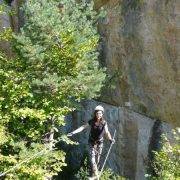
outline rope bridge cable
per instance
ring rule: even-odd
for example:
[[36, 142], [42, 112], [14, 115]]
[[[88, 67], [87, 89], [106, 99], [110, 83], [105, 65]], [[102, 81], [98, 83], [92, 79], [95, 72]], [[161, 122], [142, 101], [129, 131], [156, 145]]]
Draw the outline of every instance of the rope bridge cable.
[[37, 156], [38, 158], [38, 156], [43, 154], [43, 151], [47, 150], [45, 149], [43, 149], [43, 150], [30, 157], [19, 163], [6, 171], [0, 174], [0, 177], [4, 176], [8, 173], [18, 168], [19, 167], [23, 164], [29, 162]]
[[[40, 156], [40, 155], [44, 154], [44, 150], [47, 154], [47, 152], [52, 151], [52, 149], [47, 151], [47, 149], [44, 149], [39, 152], [28, 158], [14, 166], [6, 171], [0, 174], [0, 177], [4, 176], [8, 173], [18, 168], [23, 164], [29, 162], [36, 157]], [[99, 177], [100, 177], [104, 168], [106, 161], [108, 157], [113, 144], [112, 142], [108, 151], [107, 155], [101, 170], [100, 173]], [[115, 131], [113, 136], [113, 140], [115, 138], [116, 130]], [[56, 144], [59, 142], [63, 140], [60, 140], [55, 143]]]
[[[42, 150], [30, 157], [19, 163], [6, 171], [2, 173], [0, 172], [1, 173], [0, 176], [0, 177], [4, 176], [8, 173], [18, 168], [23, 164], [29, 162], [36, 157], [40, 156], [41, 155], [45, 154], [44, 151], [47, 153], [48, 152], [54, 150], [52, 149], [48, 149], [50, 150], [44, 149]], [[60, 141], [57, 141], [54, 145], [61, 141], [63, 140], [58, 140]]]

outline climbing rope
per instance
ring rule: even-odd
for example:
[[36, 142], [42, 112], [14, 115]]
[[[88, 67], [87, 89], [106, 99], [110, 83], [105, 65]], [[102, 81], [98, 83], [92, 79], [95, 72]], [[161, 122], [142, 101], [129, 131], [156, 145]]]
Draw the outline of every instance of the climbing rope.
[[[14, 166], [6, 171], [0, 174], [0, 177], [4, 176], [8, 173], [20, 167], [22, 164], [30, 162], [31, 160], [50, 151], [52, 151], [52, 149], [46, 150], [48, 149], [44, 149], [39, 152], [28, 158]], [[111, 150], [112, 146], [114, 143], [112, 142], [109, 149], [105, 159], [99, 175], [98, 178], [99, 179], [102, 174], [104, 167], [106, 163], [108, 157]], [[114, 132], [113, 138], [114, 140], [116, 133], [116, 129]], [[60, 141], [57, 141], [54, 145], [61, 141], [63, 140], [58, 140]]]
[[[111, 150], [112, 146], [114, 143], [112, 142], [109, 149], [105, 159], [102, 167], [100, 173], [98, 177], [98, 180], [101, 176], [103, 171], [108, 157]], [[115, 139], [116, 131], [116, 129], [115, 129], [113, 137], [113, 139]]]
[[[22, 164], [30, 162], [30, 161], [39, 156], [42, 155], [46, 154], [46, 153], [51, 151], [54, 149], [45, 149], [47, 148], [44, 149], [30, 157], [24, 160], [11, 168], [4, 172], [0, 174], [0, 177], [4, 176], [8, 173], [20, 167]], [[63, 140], [58, 140], [60, 141], [57, 141], [54, 145], [61, 141]]]
[[43, 150], [37, 153], [29, 158], [28, 158], [16, 165], [4, 172], [0, 174], [0, 177], [4, 176], [8, 173], [18, 168], [19, 167], [23, 164], [28, 162], [35, 158], [37, 156], [41, 155], [43, 152], [44, 151], [46, 150], [44, 148]]

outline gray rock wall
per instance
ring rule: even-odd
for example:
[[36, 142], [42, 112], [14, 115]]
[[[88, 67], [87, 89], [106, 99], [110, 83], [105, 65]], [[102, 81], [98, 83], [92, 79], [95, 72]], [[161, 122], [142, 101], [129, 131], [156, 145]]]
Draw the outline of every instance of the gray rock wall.
[[[109, 129], [112, 135], [113, 135], [115, 129], [117, 129], [116, 142], [113, 146], [112, 150], [108, 159], [106, 167], [110, 168], [117, 173], [122, 175], [131, 179], [141, 180], [145, 180], [146, 169], [148, 165], [149, 161], [149, 154], [151, 149], [150, 144], [154, 142], [152, 138], [156, 135], [153, 132], [153, 128], [156, 121], [140, 114], [134, 112], [124, 107], [118, 107], [94, 101], [87, 101], [82, 103], [83, 106], [82, 111], [74, 112], [72, 117], [67, 121], [69, 124], [69, 128], [67, 131], [69, 132], [77, 128], [88, 121], [92, 116], [96, 105], [100, 104], [104, 106], [105, 112], [104, 116], [107, 121]], [[81, 133], [73, 136], [74, 139], [80, 143], [78, 146], [72, 146], [69, 150], [73, 159], [69, 165], [73, 167], [81, 164], [83, 157], [83, 153], [87, 152], [88, 146], [88, 139], [89, 129], [88, 129]], [[102, 154], [101, 165], [103, 161], [110, 145], [108, 141], [105, 141], [105, 145]], [[170, 132], [171, 128], [168, 124], [162, 122], [161, 133]], [[68, 158], [71, 159], [71, 157]]]

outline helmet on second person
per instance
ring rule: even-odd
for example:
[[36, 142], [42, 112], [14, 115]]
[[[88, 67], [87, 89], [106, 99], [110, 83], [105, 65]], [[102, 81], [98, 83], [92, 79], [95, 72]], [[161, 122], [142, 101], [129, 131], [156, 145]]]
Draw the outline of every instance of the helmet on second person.
[[95, 107], [95, 111], [102, 111], [104, 114], [104, 108], [100, 105], [99, 105]]

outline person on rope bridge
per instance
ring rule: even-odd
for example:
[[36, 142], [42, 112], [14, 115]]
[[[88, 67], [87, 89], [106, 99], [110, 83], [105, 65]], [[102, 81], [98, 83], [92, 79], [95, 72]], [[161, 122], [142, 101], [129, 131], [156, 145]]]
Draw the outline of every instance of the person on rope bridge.
[[99, 105], [97, 106], [96, 106], [93, 119], [89, 120], [88, 123], [85, 124], [70, 133], [67, 134], [67, 136], [71, 136], [80, 132], [89, 127], [90, 127], [90, 131], [88, 143], [89, 145], [89, 154], [91, 171], [90, 172], [90, 176], [98, 176], [98, 167], [97, 169], [100, 159], [100, 158], [102, 151], [103, 145], [104, 135], [109, 139], [111, 143], [114, 143], [115, 141], [116, 140], [112, 139], [110, 132], [109, 132], [107, 123], [103, 117], [104, 112], [104, 108], [100, 105]]

